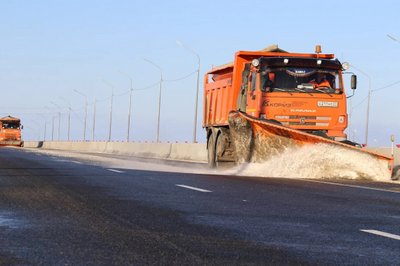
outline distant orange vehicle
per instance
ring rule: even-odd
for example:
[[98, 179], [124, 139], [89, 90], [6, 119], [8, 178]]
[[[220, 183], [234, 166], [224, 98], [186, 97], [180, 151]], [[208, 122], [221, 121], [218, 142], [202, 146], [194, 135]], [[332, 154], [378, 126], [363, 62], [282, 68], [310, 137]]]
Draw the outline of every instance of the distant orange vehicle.
[[1, 118], [0, 119], [0, 145], [3, 146], [23, 146], [23, 142], [21, 139], [21, 132], [22, 126], [20, 122], [20, 119], [15, 117], [9, 116]]
[[[362, 150], [358, 144], [348, 140], [345, 131], [348, 124], [347, 101], [342, 74], [346, 69], [346, 65], [342, 65], [332, 54], [321, 54], [320, 46], [316, 46], [316, 52], [312, 54], [287, 52], [274, 45], [260, 51], [240, 51], [235, 54], [234, 62], [214, 68], [205, 75], [204, 86], [204, 108], [203, 125], [207, 133], [208, 162], [210, 167], [215, 167], [221, 162], [234, 161], [238, 163], [249, 161], [260, 161], [265, 160], [291, 146], [301, 146], [307, 144], [324, 143], [358, 151], [364, 153], [369, 153], [372, 157], [387, 163], [390, 172], [393, 166], [394, 159]], [[351, 84], [353, 95], [356, 88], [356, 75], [351, 75]]]

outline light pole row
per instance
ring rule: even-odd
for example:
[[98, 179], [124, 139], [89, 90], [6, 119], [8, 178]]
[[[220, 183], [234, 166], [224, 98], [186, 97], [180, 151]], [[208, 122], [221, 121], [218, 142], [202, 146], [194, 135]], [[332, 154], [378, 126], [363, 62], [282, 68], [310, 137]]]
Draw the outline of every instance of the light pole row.
[[[194, 54], [197, 58], [197, 77], [196, 82], [195, 105], [193, 125], [193, 143], [197, 143], [197, 127], [198, 105], [199, 86], [200, 72], [200, 56], [192, 49], [188, 47], [183, 45], [180, 41], [175, 42], [180, 46], [186, 49]], [[152, 61], [148, 59], [144, 58], [145, 61], [152, 65], [160, 71], [160, 76], [158, 98], [158, 104], [156, 138], [156, 143], [160, 142], [160, 131], [161, 111], [162, 95], [163, 75], [163, 71], [161, 67]], [[131, 116], [132, 109], [133, 85], [133, 81], [132, 77], [125, 73], [121, 71], [118, 72], [128, 77], [130, 81], [130, 87], [129, 106], [128, 110], [127, 133], [126, 141], [129, 142], [130, 140]], [[110, 106], [109, 129], [108, 137], [108, 141], [111, 141], [112, 133], [113, 104], [114, 94], [114, 86], [109, 82], [102, 78], [99, 79], [112, 89]], [[85, 98], [85, 115], [84, 119], [83, 140], [86, 141], [87, 115], [87, 108], [88, 106], [87, 95], [75, 89], [73, 91], [78, 94]], [[96, 115], [96, 97], [94, 103], [93, 117], [92, 140], [94, 141], [95, 137]], [[68, 133], [68, 140], [70, 140], [70, 117], [71, 107], [69, 104]], [[59, 122], [58, 137], [60, 137], [60, 117], [61, 115], [59, 111]], [[54, 116], [53, 118], [52, 139], [54, 141]], [[62, 108], [57, 105], [52, 102], [52, 104], [60, 108]]]

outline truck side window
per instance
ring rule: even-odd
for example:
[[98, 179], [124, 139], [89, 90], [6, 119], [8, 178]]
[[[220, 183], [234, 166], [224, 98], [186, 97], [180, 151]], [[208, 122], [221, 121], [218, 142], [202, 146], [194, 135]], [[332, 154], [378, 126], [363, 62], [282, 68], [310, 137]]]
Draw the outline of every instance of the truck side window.
[[252, 92], [254, 92], [256, 88], [257, 72], [252, 72], [251, 75], [251, 88], [250, 88]]
[[246, 104], [247, 98], [248, 84], [249, 74], [251, 65], [252, 64], [249, 63], [245, 64], [244, 69], [242, 73], [242, 83], [237, 100], [237, 106], [238, 110], [242, 111], [246, 111]]

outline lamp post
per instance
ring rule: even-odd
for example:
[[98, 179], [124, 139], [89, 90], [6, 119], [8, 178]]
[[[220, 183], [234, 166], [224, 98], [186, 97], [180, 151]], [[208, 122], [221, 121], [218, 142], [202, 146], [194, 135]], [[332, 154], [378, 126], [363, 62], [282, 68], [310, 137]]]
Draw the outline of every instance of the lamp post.
[[55, 116], [52, 116], [52, 129], [51, 140], [54, 141], [54, 122]]
[[[58, 113], [58, 123], [59, 121], [58, 126], [58, 141], [60, 141], [60, 134], [61, 118], [61, 113], [60, 111], [56, 112]], [[58, 108], [62, 108], [53, 102], [50, 103], [52, 104]]]
[[67, 103], [68, 103], [68, 111], [69, 109], [68, 116], [68, 120], [67, 135], [67, 140], [70, 141], [70, 128], [71, 112], [72, 110], [70, 102], [63, 98], [63, 97], [59, 97], [63, 100]]
[[46, 119], [45, 118], [44, 125], [44, 130], [43, 141], [46, 141], [46, 137], [47, 123]]
[[114, 86], [110, 83], [102, 78], [101, 79], [104, 83], [112, 88], [111, 99], [110, 107], [110, 111], [109, 128], [109, 134], [108, 139], [109, 143], [111, 141], [112, 129], [112, 120], [113, 104], [114, 90]]
[[400, 41], [396, 38], [391, 35], [387, 34], [387, 37], [394, 41], [398, 43], [400, 43]]
[[96, 106], [97, 100], [96, 102], [96, 98], [95, 96], [94, 101], [93, 117], [93, 121], [92, 136], [92, 141], [96, 140], [95, 139], [95, 133], [96, 117]]
[[369, 75], [360, 69], [351, 64], [349, 65], [352, 67], [362, 74], [367, 77], [369, 86], [368, 92], [367, 107], [366, 116], [365, 135], [365, 144], [367, 147], [368, 143], [369, 123], [370, 106], [371, 102], [372, 91], [371, 79], [370, 75]]
[[[58, 140], [60, 140], [60, 136], [61, 120], [61, 114], [59, 110], [58, 114], [59, 118], [58, 131]], [[64, 107], [62, 107], [57, 104], [53, 102], [50, 103], [52, 104], [58, 108], [61, 109]], [[69, 121], [68, 123], [68, 132], [69, 130]], [[68, 133], [68, 141], [69, 139], [69, 131]]]
[[80, 95], [84, 97], [85, 99], [85, 110], [84, 125], [83, 140], [86, 141], [86, 134], [87, 118], [87, 107], [88, 105], [87, 96], [83, 93], [75, 89], [74, 88], [74, 92], [75, 92]]
[[194, 118], [193, 137], [193, 143], [196, 143], [197, 141], [197, 125], [198, 107], [198, 101], [199, 87], [200, 69], [200, 56], [192, 49], [183, 45], [183, 43], [179, 41], [176, 41], [177, 44], [182, 47], [193, 53], [197, 58], [198, 62], [197, 74], [196, 89], [195, 107]]
[[[55, 117], [52, 112], [52, 122], [51, 137], [51, 141], [54, 141], [54, 119]], [[45, 108], [51, 110], [51, 108], [47, 106], [44, 106]]]
[[158, 69], [159, 69], [160, 73], [160, 85], [159, 89], [158, 106], [158, 111], [157, 124], [157, 128], [156, 141], [157, 143], [159, 142], [160, 120], [161, 100], [162, 94], [162, 88], [163, 76], [163, 72], [161, 67], [157, 65], [153, 62], [147, 59], [144, 59], [144, 60], [152, 65]]
[[118, 72], [126, 76], [130, 79], [130, 91], [129, 104], [128, 115], [127, 132], [127, 142], [131, 141], [130, 140], [130, 136], [131, 118], [131, 107], [132, 103], [133, 85], [133, 79], [127, 74], [121, 71]]

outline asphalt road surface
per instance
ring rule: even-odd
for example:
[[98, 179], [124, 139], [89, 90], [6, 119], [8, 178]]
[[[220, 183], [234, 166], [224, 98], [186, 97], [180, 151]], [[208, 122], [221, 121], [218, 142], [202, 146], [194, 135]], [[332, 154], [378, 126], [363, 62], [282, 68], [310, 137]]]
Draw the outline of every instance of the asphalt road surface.
[[[2, 148], [0, 152], [0, 265], [400, 265], [400, 185], [393, 183], [376, 183], [364, 181], [312, 180], [243, 177], [208, 174], [179, 173], [160, 171], [155, 164], [154, 170], [111, 168], [105, 163], [93, 163], [88, 160], [57, 156], [20, 149]], [[147, 164], [143, 160], [121, 157], [113, 160], [122, 160], [133, 165]], [[188, 166], [196, 169], [202, 166]]]

